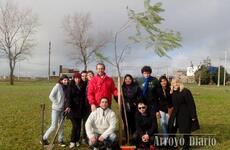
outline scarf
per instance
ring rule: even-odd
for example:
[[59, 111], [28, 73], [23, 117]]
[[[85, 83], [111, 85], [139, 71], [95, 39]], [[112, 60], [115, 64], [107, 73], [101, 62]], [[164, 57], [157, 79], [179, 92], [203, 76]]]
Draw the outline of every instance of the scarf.
[[150, 76], [149, 77], [144, 79], [144, 86], [142, 94], [142, 96], [147, 96], [148, 88], [148, 82], [154, 79], [152, 78], [154, 77]]

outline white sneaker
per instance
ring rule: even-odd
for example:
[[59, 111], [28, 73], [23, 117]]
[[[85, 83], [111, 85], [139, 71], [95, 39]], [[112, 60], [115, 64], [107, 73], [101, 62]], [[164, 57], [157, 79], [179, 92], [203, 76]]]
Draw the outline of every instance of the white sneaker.
[[99, 150], [99, 148], [94, 147], [93, 150]]
[[70, 147], [70, 149], [75, 147], [75, 143], [74, 142], [70, 142], [69, 149]]
[[80, 145], [80, 143], [78, 142], [76, 142], [76, 146], [79, 147]]

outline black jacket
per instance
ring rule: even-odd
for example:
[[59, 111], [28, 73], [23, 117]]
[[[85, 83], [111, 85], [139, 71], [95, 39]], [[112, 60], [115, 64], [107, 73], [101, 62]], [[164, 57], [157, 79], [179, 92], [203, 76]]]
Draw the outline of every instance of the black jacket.
[[149, 112], [148, 112], [146, 116], [144, 116], [139, 112], [137, 111], [135, 118], [136, 124], [136, 131], [139, 136], [141, 136], [147, 133], [149, 136], [153, 136], [155, 132], [156, 134], [157, 132], [157, 120], [155, 114], [153, 114]]
[[171, 132], [175, 127], [177, 128], [178, 126], [180, 134], [181, 133], [191, 133], [192, 123], [192, 118], [196, 118], [197, 120], [197, 116], [195, 103], [192, 95], [190, 91], [191, 90], [189, 90], [185, 88], [181, 92], [179, 91], [174, 91], [172, 95], [172, 100], [174, 109], [173, 110], [172, 116], [170, 117], [169, 124], [169, 132]]
[[141, 98], [141, 89], [138, 85], [138, 84], [134, 82], [133, 84], [129, 85], [128, 86], [123, 84], [122, 87], [122, 92], [124, 97], [124, 101], [126, 105], [126, 110], [129, 112], [135, 112], [136, 110], [137, 101]]
[[157, 108], [158, 106], [157, 111], [162, 111], [166, 113], [168, 113], [168, 108], [172, 108], [172, 97], [170, 93], [170, 88], [165, 89], [165, 95], [162, 88], [161, 87], [157, 89], [159, 90], [157, 90], [159, 98], [158, 97]]
[[[159, 80], [156, 78], [154, 76], [152, 80], [148, 82], [148, 88], [147, 95], [145, 96], [142, 95], [143, 99], [146, 101], [148, 106], [153, 106], [153, 109], [156, 113], [157, 109], [157, 105], [158, 95], [157, 90], [160, 86]], [[144, 88], [144, 79], [143, 77], [141, 81], [139, 81], [139, 87], [140, 85], [142, 92]]]
[[68, 115], [70, 116], [68, 117], [81, 118], [83, 114], [84, 100], [85, 100], [84, 98], [85, 92], [82, 86], [79, 86], [79, 87], [72, 83], [72, 85], [71, 83], [68, 89], [67, 98], [67, 107], [70, 107], [71, 109], [70, 113]]

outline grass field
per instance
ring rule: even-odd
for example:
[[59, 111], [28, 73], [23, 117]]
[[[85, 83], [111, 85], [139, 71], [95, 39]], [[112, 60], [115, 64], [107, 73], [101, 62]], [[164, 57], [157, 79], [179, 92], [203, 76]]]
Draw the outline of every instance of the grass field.
[[[0, 82], [0, 146], [0, 150], [39, 150], [41, 146], [39, 143], [41, 130], [41, 119], [40, 115], [41, 111], [40, 106], [41, 102], [46, 104], [45, 115], [45, 129], [49, 128], [50, 122], [50, 108], [51, 104], [48, 98], [49, 93], [55, 83], [47, 83], [43, 81], [39, 82], [18, 82], [13, 86], [8, 85], [10, 84], [4, 82]], [[217, 144], [215, 147], [206, 147], [206, 149], [212, 149], [223, 150], [230, 149], [230, 116], [229, 118], [230, 110], [230, 87], [222, 87], [218, 88], [215, 86], [203, 86], [199, 87], [195, 85], [188, 85], [187, 87], [191, 90], [194, 96], [196, 102], [199, 119], [201, 125], [201, 129], [195, 133], [216, 134]], [[67, 143], [70, 138], [70, 122], [71, 121], [67, 120], [65, 126], [65, 136]], [[79, 149], [88, 149], [83, 146]], [[112, 108], [117, 108], [116, 103]], [[58, 149], [65, 149], [63, 148], [55, 148]], [[199, 149], [205, 149], [200, 147]]]

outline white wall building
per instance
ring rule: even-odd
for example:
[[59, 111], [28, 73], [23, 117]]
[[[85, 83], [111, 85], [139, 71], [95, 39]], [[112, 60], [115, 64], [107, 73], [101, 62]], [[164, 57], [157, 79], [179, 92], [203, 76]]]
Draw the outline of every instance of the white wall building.
[[192, 67], [187, 67], [187, 70], [186, 75], [189, 76], [194, 76], [196, 71], [198, 70], [198, 66], [194, 66]]

